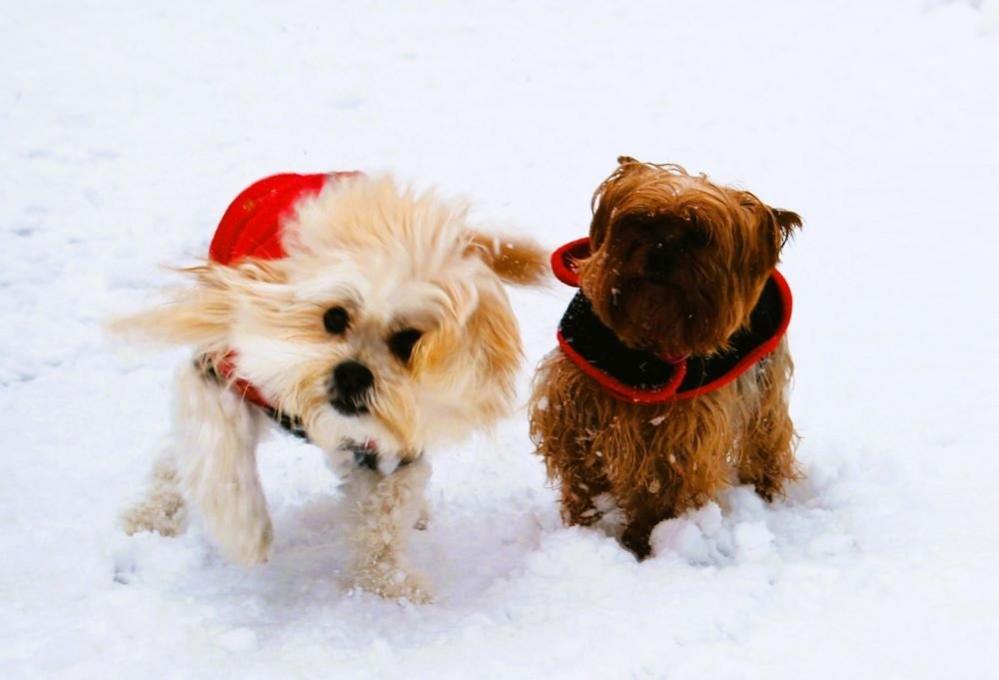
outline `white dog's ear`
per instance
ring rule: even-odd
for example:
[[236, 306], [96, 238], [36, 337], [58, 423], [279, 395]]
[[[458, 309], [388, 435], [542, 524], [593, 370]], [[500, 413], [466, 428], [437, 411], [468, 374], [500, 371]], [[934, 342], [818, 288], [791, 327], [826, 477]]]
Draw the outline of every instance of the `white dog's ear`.
[[280, 276], [269, 263], [248, 260], [234, 267], [210, 262], [196, 266], [176, 269], [180, 273], [193, 279], [195, 285], [174, 292], [169, 301], [154, 309], [113, 320], [107, 327], [111, 333], [135, 340], [145, 340], [170, 344], [208, 346], [225, 346], [235, 311], [241, 298], [252, 298], [254, 287], [277, 282]]
[[485, 234], [480, 232], [470, 231], [470, 250], [474, 251], [504, 282], [522, 285], [539, 285], [546, 281], [550, 275], [548, 251], [532, 240], [527, 238]]
[[107, 329], [112, 333], [133, 340], [142, 340], [175, 344], [211, 345], [224, 341], [232, 315], [233, 303], [230, 288], [222, 271], [224, 267], [210, 263], [181, 269], [177, 271], [194, 279], [196, 285], [172, 293], [170, 301], [147, 311], [112, 320]]

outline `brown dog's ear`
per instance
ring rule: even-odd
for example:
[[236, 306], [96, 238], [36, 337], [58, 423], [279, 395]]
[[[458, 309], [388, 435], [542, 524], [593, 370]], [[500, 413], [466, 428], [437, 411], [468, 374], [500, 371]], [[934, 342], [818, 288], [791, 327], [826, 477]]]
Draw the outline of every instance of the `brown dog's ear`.
[[773, 208], [772, 212], [779, 228], [781, 233], [781, 248], [786, 243], [796, 229], [800, 229], [803, 223], [801, 218], [797, 213], [787, 210]]
[[469, 232], [470, 240], [469, 250], [478, 254], [489, 267], [506, 283], [525, 285], [539, 285], [549, 277], [549, 253], [533, 240], [520, 237], [497, 236], [474, 232]]

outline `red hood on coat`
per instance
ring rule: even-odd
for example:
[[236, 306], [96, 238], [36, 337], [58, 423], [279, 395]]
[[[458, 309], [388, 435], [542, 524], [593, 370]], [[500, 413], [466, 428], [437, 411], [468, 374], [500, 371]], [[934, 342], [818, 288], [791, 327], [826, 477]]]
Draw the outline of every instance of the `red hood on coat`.
[[220, 221], [209, 249], [210, 259], [224, 265], [234, 264], [247, 257], [263, 259], [280, 259], [286, 255], [282, 242], [284, 222], [292, 213], [300, 200], [318, 194], [326, 184], [363, 175], [357, 171], [307, 174], [283, 173], [259, 180], [244, 190], [233, 200]]

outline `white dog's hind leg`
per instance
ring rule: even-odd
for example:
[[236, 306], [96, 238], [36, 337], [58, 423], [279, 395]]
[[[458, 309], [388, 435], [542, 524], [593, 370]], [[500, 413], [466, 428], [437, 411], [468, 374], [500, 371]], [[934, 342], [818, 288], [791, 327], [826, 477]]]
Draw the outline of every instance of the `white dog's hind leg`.
[[188, 520], [187, 506], [179, 486], [179, 475], [175, 461], [173, 448], [168, 448], [157, 460], [153, 467], [148, 488], [143, 499], [123, 512], [122, 520], [126, 533], [130, 535], [143, 531], [154, 531], [165, 536], [178, 536], [186, 531]]
[[429, 585], [407, 565], [404, 554], [409, 536], [419, 517], [424, 498], [424, 492], [430, 472], [430, 466], [423, 458], [395, 471], [387, 476], [362, 468], [352, 470], [346, 489], [352, 515], [351, 532], [354, 583], [364, 589], [390, 599], [405, 598], [417, 604], [433, 601]]
[[193, 365], [181, 370], [177, 383], [176, 427], [177, 431], [176, 466], [184, 493], [200, 510], [208, 530], [217, 542], [224, 556], [237, 563], [251, 565], [266, 561], [273, 535], [272, 525], [256, 466], [256, 447], [261, 426], [259, 413], [232, 390], [207, 378]]

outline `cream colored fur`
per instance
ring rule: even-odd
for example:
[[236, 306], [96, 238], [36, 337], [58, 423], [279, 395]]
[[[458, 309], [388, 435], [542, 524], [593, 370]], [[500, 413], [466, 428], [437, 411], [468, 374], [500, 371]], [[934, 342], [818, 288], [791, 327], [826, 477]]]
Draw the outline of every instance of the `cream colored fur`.
[[427, 602], [432, 600], [432, 593], [428, 582], [408, 565], [405, 558], [406, 543], [411, 530], [426, 522], [424, 492], [430, 473], [430, 465], [424, 458], [387, 476], [361, 468], [353, 470], [345, 486], [351, 521], [350, 538], [353, 560], [352, 571], [355, 585], [388, 598], [404, 597], [414, 602]]
[[[255, 450], [262, 426], [272, 423], [256, 406], [245, 402], [232, 387], [209, 377], [227, 355], [235, 356], [237, 376], [254, 384], [274, 407], [301, 420], [309, 436], [346, 480], [344, 489], [351, 516], [350, 539], [354, 584], [380, 595], [426, 601], [432, 596], [425, 580], [411, 571], [403, 555], [409, 530], [427, 520], [423, 491], [431, 470], [425, 455], [446, 442], [454, 442], [508, 414], [514, 397], [514, 377], [522, 359], [519, 335], [502, 283], [538, 283], [545, 269], [545, 252], [529, 241], [488, 236], [467, 227], [464, 206], [442, 201], [433, 193], [416, 194], [398, 187], [390, 178], [362, 179], [329, 185], [315, 197], [302, 202], [283, 230], [287, 257], [271, 261], [245, 260], [231, 267], [209, 262], [187, 269], [195, 285], [175, 293], [172, 303], [113, 324], [116, 331], [193, 346], [198, 363], [183, 367], [178, 375], [173, 443], [155, 464], [146, 497], [123, 515], [127, 532], [149, 530], [172, 536], [185, 530], [188, 504], [195, 506], [225, 557], [246, 566], [266, 561], [274, 533], [258, 476]], [[343, 415], [330, 405], [331, 369], [346, 360], [363, 362], [376, 376], [363, 415]], [[387, 340], [402, 328], [422, 332], [409, 361], [394, 356]], [[355, 466], [349, 442], [372, 442], [378, 450], [377, 472]], [[333, 336], [323, 328], [323, 313], [334, 306], [348, 311], [349, 330]]]
[[192, 366], [184, 366], [178, 373], [176, 397], [174, 443], [155, 464], [151, 488], [146, 498], [125, 514], [126, 531], [153, 530], [165, 535], [175, 535], [184, 529], [176, 522], [177, 508], [186, 497], [197, 507], [210, 534], [215, 537], [223, 555], [234, 562], [248, 566], [265, 562], [273, 537], [273, 530], [257, 472], [255, 451], [260, 432], [261, 417], [254, 407], [242, 401], [234, 391], [206, 380]]

